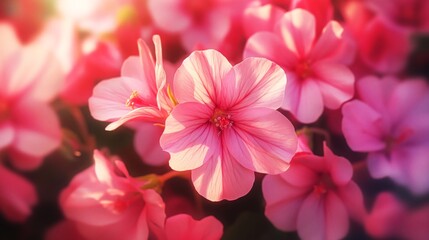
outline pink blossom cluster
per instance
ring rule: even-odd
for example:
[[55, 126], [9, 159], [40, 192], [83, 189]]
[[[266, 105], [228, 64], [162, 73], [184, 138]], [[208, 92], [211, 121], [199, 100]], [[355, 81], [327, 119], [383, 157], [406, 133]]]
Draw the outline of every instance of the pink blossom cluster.
[[429, 47], [429, 2], [423, 0], [147, 0], [5, 0], [0, 5], [0, 227], [0, 239], [136, 239], [322, 239], [401, 239], [424, 240], [429, 238]]

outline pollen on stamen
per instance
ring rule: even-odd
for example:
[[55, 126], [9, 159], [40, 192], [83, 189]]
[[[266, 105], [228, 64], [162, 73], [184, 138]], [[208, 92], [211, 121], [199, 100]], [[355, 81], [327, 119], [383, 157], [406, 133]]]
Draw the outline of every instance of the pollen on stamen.
[[232, 127], [233, 123], [233, 120], [231, 120], [231, 115], [221, 110], [217, 109], [216, 109], [211, 120], [214, 125], [221, 131], [222, 131], [230, 127]]
[[127, 100], [125, 104], [128, 107], [132, 109], [134, 109], [144, 105], [144, 102], [140, 97], [137, 91], [133, 91], [130, 96]]

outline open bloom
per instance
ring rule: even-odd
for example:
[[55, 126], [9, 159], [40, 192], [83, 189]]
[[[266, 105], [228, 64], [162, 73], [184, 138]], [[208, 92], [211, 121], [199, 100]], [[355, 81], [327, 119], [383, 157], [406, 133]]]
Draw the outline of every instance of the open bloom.
[[32, 184], [20, 176], [12, 172], [1, 165], [0, 166], [0, 212], [3, 213], [6, 218], [7, 219], [14, 222], [24, 222], [28, 218], [31, 213], [32, 209], [31, 208], [36, 204], [37, 200], [36, 190]]
[[345, 104], [342, 110], [343, 114], [342, 129], [348, 144], [353, 151], [370, 152], [367, 159], [369, 171], [372, 177], [377, 178], [390, 177], [398, 183], [407, 187], [416, 194], [421, 194], [429, 192], [429, 178], [427, 171], [429, 164], [427, 157], [429, 153], [429, 86], [424, 80], [412, 79], [401, 80], [389, 76], [380, 79], [376, 77], [370, 76], [359, 80], [357, 86], [360, 98]]
[[151, 189], [142, 190], [142, 186], [145, 182], [138, 181], [129, 176], [125, 166], [121, 161], [115, 160], [112, 162], [96, 150], [94, 153], [94, 165], [75, 176], [67, 188], [63, 190], [60, 196], [60, 204], [66, 218], [74, 222], [80, 233], [88, 239], [147, 239], [149, 235], [156, 236], [162, 233], [165, 219], [164, 206], [162, 199], [158, 193]]
[[[165, 163], [168, 159], [168, 154], [162, 152], [159, 146], [158, 140], [162, 131], [162, 126], [166, 118], [174, 105], [168, 96], [167, 90], [168, 86], [166, 74], [163, 65], [161, 44], [159, 36], [155, 35], [153, 39], [155, 46], [156, 61], [154, 61], [148, 46], [140, 39], [138, 43], [139, 45], [140, 57], [132, 56], [125, 60], [122, 66], [121, 73], [121, 77], [114, 78], [102, 81], [94, 87], [93, 94], [89, 100], [89, 107], [92, 115], [95, 119], [113, 122], [106, 127], [107, 130], [113, 130], [125, 123], [132, 121], [137, 123], [134, 126], [142, 133], [136, 137], [135, 144], [137, 151], [145, 162], [154, 165], [159, 165]], [[146, 133], [154, 137], [149, 137], [145, 138], [145, 142], [138, 142], [141, 135]], [[149, 149], [146, 148], [146, 144], [153, 146]], [[155, 155], [158, 159], [148, 159]], [[147, 129], [147, 131], [142, 132], [141, 129]], [[152, 128], [161, 128], [159, 129], [150, 129]]]
[[363, 203], [363, 196], [358, 186], [351, 180], [353, 172], [350, 162], [345, 158], [334, 155], [325, 144], [323, 157], [318, 156], [305, 152], [299, 153], [292, 159], [290, 169], [284, 173], [278, 175], [266, 176], [262, 183], [262, 189], [264, 198], [266, 202], [265, 216], [279, 229], [285, 231], [293, 231], [297, 230], [301, 239], [321, 239], [330, 240], [343, 238], [348, 233], [349, 223], [349, 215], [353, 216], [355, 219], [360, 220], [365, 216], [365, 211]]
[[186, 240], [190, 239], [195, 240], [216, 240], [221, 239], [223, 232], [223, 227], [222, 223], [215, 218], [211, 216], [206, 217], [200, 220], [194, 220], [190, 215], [184, 214], [178, 214], [167, 219], [165, 226], [166, 240]]
[[1, 41], [0, 50], [0, 152], [6, 151], [10, 157], [13, 165], [22, 170], [34, 169], [42, 163], [43, 158], [57, 148], [61, 141], [61, 133], [59, 121], [53, 109], [49, 106], [49, 102], [55, 97], [59, 90], [63, 77], [59, 65], [47, 47], [37, 42], [22, 46], [16, 37], [11, 27], [1, 24], [0, 29]]
[[316, 21], [314, 16], [308, 11], [301, 9], [295, 9], [284, 14], [277, 22], [273, 31], [265, 31], [256, 33], [249, 38], [244, 51], [244, 57], [254, 56], [265, 57], [279, 64], [287, 73], [288, 81], [282, 108], [290, 111], [300, 122], [309, 123], [316, 121], [322, 114], [324, 107], [331, 109], [337, 109], [354, 95], [354, 75], [345, 64], [349, 59], [350, 54], [354, 49], [349, 43], [340, 24], [335, 21], [329, 21], [318, 37], [316, 33]]
[[174, 79], [174, 93], [179, 103], [172, 111], [165, 124], [165, 129], [160, 141], [163, 149], [171, 154], [169, 163], [171, 168], [178, 171], [192, 170], [192, 181], [197, 191], [203, 196], [212, 201], [218, 201], [224, 199], [233, 200], [246, 194], [250, 191], [254, 181], [254, 172], [270, 174], [277, 174], [285, 171], [289, 166], [289, 162], [297, 147], [297, 138], [293, 126], [288, 119], [276, 110], [282, 102], [286, 80], [285, 72], [278, 66], [269, 60], [258, 58], [248, 58], [233, 67], [224, 56], [215, 50], [195, 51], [181, 64], [177, 71]]

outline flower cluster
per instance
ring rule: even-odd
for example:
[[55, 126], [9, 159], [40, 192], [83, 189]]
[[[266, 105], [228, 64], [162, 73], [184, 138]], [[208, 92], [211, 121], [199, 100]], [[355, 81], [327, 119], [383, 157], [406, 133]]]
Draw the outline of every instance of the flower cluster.
[[419, 240], [427, 239], [429, 220], [429, 64], [429, 2], [424, 0], [317, 0], [85, 0], [6, 0], [0, 4], [0, 209], [0, 239], [45, 239], [50, 240], [135, 239], [298, 239], [393, 238]]

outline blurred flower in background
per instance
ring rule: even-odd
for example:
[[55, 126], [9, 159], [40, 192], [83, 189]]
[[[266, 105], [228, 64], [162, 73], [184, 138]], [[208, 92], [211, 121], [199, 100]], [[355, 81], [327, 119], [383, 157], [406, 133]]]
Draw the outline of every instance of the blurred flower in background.
[[427, 240], [429, 233], [429, 159], [428, 155], [429, 103], [429, 1], [423, 0], [174, 0], [1, 0], [0, 5], [0, 239], [168, 239], [400, 239]]

